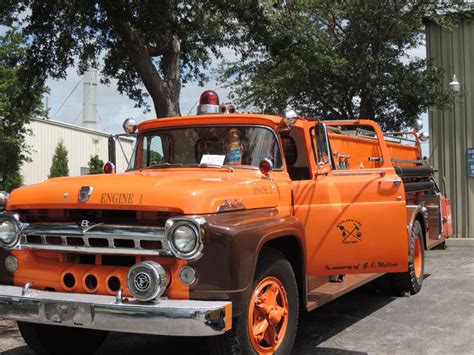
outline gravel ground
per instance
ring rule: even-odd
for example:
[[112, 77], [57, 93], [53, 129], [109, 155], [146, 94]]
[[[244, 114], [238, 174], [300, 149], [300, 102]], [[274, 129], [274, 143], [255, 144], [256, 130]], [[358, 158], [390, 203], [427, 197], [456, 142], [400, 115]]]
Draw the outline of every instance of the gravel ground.
[[[381, 281], [373, 283], [351, 293], [313, 312], [302, 315], [295, 347], [294, 354], [330, 354], [345, 355], [370, 354], [474, 354], [474, 247], [451, 246], [446, 250], [435, 250], [427, 252], [426, 277], [421, 291], [417, 296], [395, 298], [376, 291], [379, 287]], [[111, 333], [97, 354], [162, 354], [183, 353], [206, 354], [204, 341], [198, 339], [168, 338]], [[0, 353], [7, 355], [30, 355], [34, 353], [24, 344], [14, 322], [0, 321]]]

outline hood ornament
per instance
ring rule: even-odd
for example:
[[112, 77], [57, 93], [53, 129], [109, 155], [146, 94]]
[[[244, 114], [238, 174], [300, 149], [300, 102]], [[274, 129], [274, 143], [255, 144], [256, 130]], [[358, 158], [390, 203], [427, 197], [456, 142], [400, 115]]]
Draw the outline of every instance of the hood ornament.
[[79, 192], [79, 200], [82, 202], [87, 202], [92, 194], [93, 192], [93, 187], [91, 186], [82, 186]]

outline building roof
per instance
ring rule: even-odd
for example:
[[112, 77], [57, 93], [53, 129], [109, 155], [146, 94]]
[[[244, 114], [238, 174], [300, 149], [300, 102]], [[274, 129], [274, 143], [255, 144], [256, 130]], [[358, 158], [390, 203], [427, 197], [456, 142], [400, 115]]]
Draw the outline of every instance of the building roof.
[[474, 18], [474, 0], [466, 0], [462, 3], [454, 4], [445, 3], [445, 5], [450, 6], [441, 10], [437, 10], [435, 14], [431, 14], [424, 17], [424, 22], [436, 22], [436, 17], [443, 16], [456, 18], [461, 19], [467, 19]]
[[[108, 138], [109, 137], [113, 135], [110, 133], [97, 130], [89, 128], [60, 121], [49, 119], [44, 118], [40, 118], [36, 117], [38, 118], [33, 118], [30, 120], [43, 123], [58, 127], [60, 127], [77, 131], [81, 131], [87, 133], [104, 137]], [[120, 139], [133, 141], [135, 139], [132, 137], [119, 137]]]

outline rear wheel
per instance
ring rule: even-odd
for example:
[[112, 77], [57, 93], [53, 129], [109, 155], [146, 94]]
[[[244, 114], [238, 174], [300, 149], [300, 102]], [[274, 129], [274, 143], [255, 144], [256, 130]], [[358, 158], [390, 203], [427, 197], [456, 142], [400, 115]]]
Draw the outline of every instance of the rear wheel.
[[247, 308], [247, 312], [234, 319], [234, 328], [223, 336], [209, 337], [209, 349], [212, 354], [287, 354], [291, 352], [295, 339], [298, 320], [299, 305], [296, 278], [290, 263], [281, 253], [272, 249], [262, 250], [262, 255], [258, 263], [252, 291]]
[[86, 329], [50, 325], [38, 324], [22, 322], [18, 322], [18, 326], [21, 334], [28, 346], [38, 354], [42, 355], [51, 354], [91, 354], [95, 352], [105, 340], [108, 332]]
[[408, 271], [404, 273], [393, 274], [393, 284], [394, 290], [398, 295], [407, 293], [408, 292], [413, 295], [419, 292], [422, 286], [424, 275], [424, 252], [423, 233], [420, 222], [416, 220], [413, 225], [410, 237], [410, 251]]

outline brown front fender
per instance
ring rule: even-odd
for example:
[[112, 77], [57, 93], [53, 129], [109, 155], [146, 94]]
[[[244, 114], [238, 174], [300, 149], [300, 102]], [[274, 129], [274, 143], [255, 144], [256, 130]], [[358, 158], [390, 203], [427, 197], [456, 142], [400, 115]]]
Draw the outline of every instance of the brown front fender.
[[203, 256], [198, 261], [189, 263], [197, 269], [199, 281], [196, 285], [191, 287], [190, 294], [190, 299], [208, 299], [231, 300], [235, 316], [245, 309], [248, 296], [252, 285], [259, 253], [265, 244], [277, 238], [291, 236], [297, 239], [300, 245], [303, 245], [304, 231], [303, 225], [293, 216], [280, 217], [276, 209], [261, 209], [250, 211], [232, 212], [206, 216], [208, 224], [208, 233], [206, 238]]

